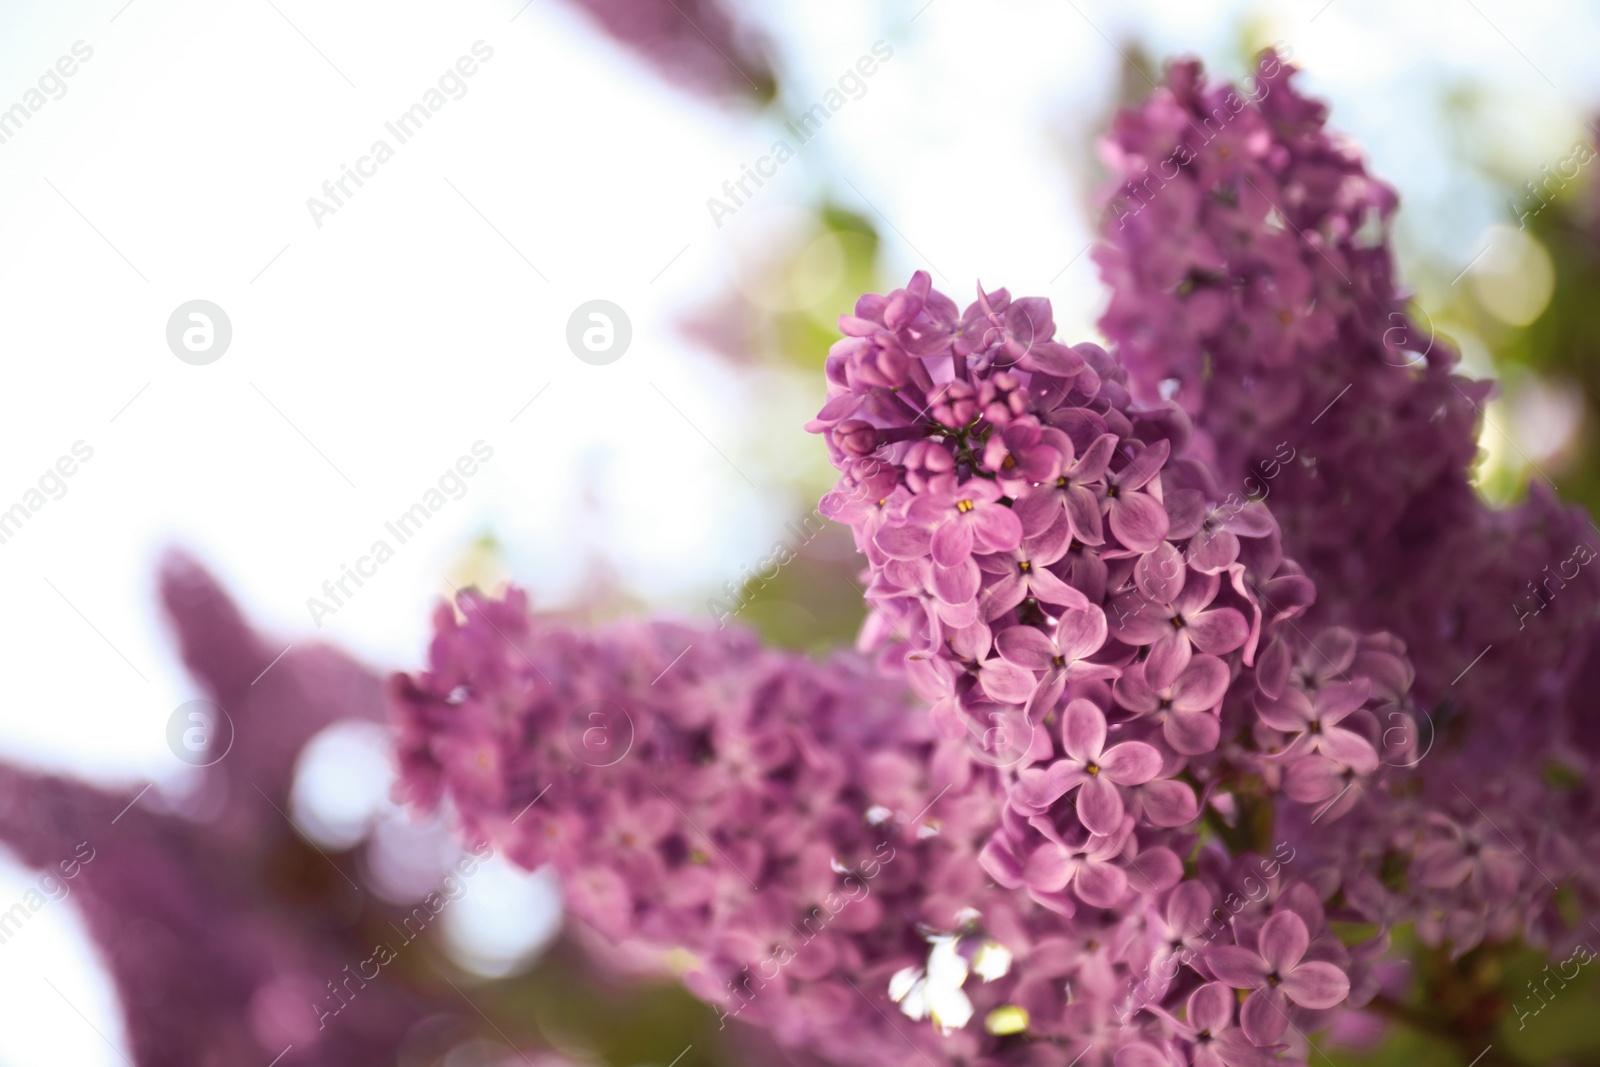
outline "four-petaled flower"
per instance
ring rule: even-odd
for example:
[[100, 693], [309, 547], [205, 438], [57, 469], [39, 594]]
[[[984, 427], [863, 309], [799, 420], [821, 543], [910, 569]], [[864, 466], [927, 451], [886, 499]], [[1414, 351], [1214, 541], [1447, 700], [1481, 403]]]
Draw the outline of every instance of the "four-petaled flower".
[[1219, 705], [1228, 687], [1230, 676], [1226, 664], [1215, 656], [1200, 654], [1192, 658], [1187, 666], [1170, 685], [1155, 690], [1146, 681], [1147, 663], [1136, 663], [1126, 669], [1112, 688], [1115, 701], [1138, 716], [1155, 715], [1162, 726], [1163, 738], [1180, 754], [1191, 755], [1208, 752], [1215, 748], [1220, 734], [1220, 722], [1213, 710]]
[[1115, 833], [1121, 825], [1126, 807], [1117, 786], [1135, 786], [1149, 781], [1159, 773], [1163, 762], [1157, 749], [1140, 741], [1128, 741], [1106, 748], [1107, 726], [1103, 712], [1088, 699], [1073, 699], [1063, 713], [1062, 740], [1066, 755], [1045, 769], [1030, 768], [1020, 776], [1012, 795], [1012, 805], [1025, 815], [1042, 814], [1067, 793], [1077, 789], [1076, 810], [1080, 822], [1093, 833], [1104, 835]]
[[1233, 988], [1253, 990], [1241, 1009], [1241, 1025], [1246, 1036], [1257, 1045], [1277, 1044], [1287, 1028], [1289, 1003], [1312, 1009], [1330, 1009], [1344, 1000], [1350, 989], [1348, 977], [1333, 963], [1303, 959], [1311, 940], [1304, 920], [1296, 912], [1284, 910], [1269, 917], [1257, 933], [1255, 950], [1240, 945], [1214, 947], [1207, 953], [1205, 961], [1218, 980]]
[[1112, 532], [1126, 548], [1139, 552], [1149, 552], [1162, 542], [1169, 530], [1169, 518], [1160, 500], [1145, 488], [1153, 484], [1159, 490], [1157, 478], [1170, 453], [1170, 444], [1164, 439], [1143, 449], [1119, 471], [1105, 473], [1098, 495]]
[[1073, 609], [1086, 609], [1090, 605], [1084, 594], [1064, 581], [1049, 569], [1066, 555], [1070, 544], [1070, 526], [1063, 518], [1047, 531], [1027, 538], [1015, 549], [984, 556], [979, 561], [979, 569], [997, 577], [983, 593], [982, 608], [985, 619], [994, 619], [1010, 611], [1030, 596], [1042, 604]]
[[1173, 684], [1189, 663], [1195, 651], [1220, 656], [1243, 646], [1250, 634], [1250, 626], [1242, 612], [1230, 607], [1209, 608], [1220, 587], [1219, 575], [1191, 575], [1172, 602], [1160, 605], [1137, 593], [1122, 594], [1112, 602], [1116, 618], [1112, 621], [1120, 640], [1133, 645], [1150, 646], [1145, 665], [1145, 681], [1152, 689], [1163, 689]]

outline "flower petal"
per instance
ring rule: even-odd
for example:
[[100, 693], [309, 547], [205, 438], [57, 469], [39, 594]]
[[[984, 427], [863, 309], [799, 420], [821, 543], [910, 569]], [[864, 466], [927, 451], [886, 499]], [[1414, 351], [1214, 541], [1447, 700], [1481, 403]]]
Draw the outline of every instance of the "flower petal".
[[1238, 538], [1226, 529], [1204, 530], [1190, 542], [1190, 554], [1189, 563], [1195, 570], [1205, 574], [1218, 574], [1237, 560], [1240, 549]]
[[1198, 814], [1198, 804], [1192, 789], [1185, 783], [1169, 779], [1158, 779], [1147, 783], [1138, 790], [1138, 796], [1143, 814], [1153, 824], [1160, 827], [1175, 827], [1184, 825], [1194, 820]]
[[980, 866], [1003, 887], [1011, 889], [1017, 888], [1025, 884], [1022, 867], [1009, 847], [1002, 843], [998, 835], [989, 840], [979, 855]]
[[1022, 523], [1024, 538], [1030, 538], [1049, 530], [1052, 526], [1063, 514], [1063, 496], [1058, 492], [1041, 490], [1033, 493], [1017, 501], [1013, 510]]
[[1328, 756], [1362, 774], [1372, 773], [1378, 766], [1380, 761], [1376, 752], [1367, 740], [1348, 730], [1341, 728], [1325, 730], [1321, 743], [1321, 749]]
[[1200, 651], [1216, 655], [1227, 653], [1241, 647], [1249, 635], [1250, 627], [1243, 614], [1233, 608], [1219, 608], [1202, 612], [1189, 618], [1187, 626], [1190, 638]]
[[[1005, 573], [984, 589], [981, 598], [981, 612], [986, 619], [993, 620], [1005, 615], [1022, 602], [1028, 592], [1028, 585], [1014, 565], [1008, 565]], [[985, 556], [977, 558], [982, 571], [984, 561], [1003, 560], [1002, 556]]]
[[887, 526], [880, 528], [874, 537], [876, 546], [892, 559], [911, 560], [923, 558], [929, 553], [932, 535], [928, 527], [913, 522], [902, 526]]
[[1274, 730], [1286, 733], [1297, 733], [1305, 730], [1313, 714], [1312, 705], [1303, 692], [1293, 687], [1284, 690], [1282, 697], [1275, 700], [1258, 695], [1255, 704], [1258, 717]]
[[1264, 985], [1268, 969], [1258, 954], [1241, 947], [1232, 945], [1212, 947], [1205, 955], [1205, 961], [1214, 976], [1220, 981], [1235, 989], [1254, 989]]
[[1091, 832], [1102, 835], [1113, 834], [1120, 826], [1125, 810], [1123, 800], [1116, 786], [1103, 774], [1088, 777], [1079, 788], [1076, 800], [1076, 810], [1080, 820]]
[[1070, 661], [1081, 660], [1097, 652], [1104, 644], [1108, 630], [1105, 614], [1098, 606], [1089, 605], [1083, 608], [1064, 611], [1060, 617], [1056, 631], [1056, 642], [1064, 658]]
[[1046, 768], [1030, 768], [1022, 772], [1011, 789], [1008, 798], [1011, 807], [1021, 814], [1034, 815], [1046, 811], [1058, 800], [1088, 777], [1080, 769], [1065, 763], [1058, 763]]
[[1126, 1045], [1116, 1051], [1113, 1060], [1113, 1067], [1171, 1067], [1169, 1058], [1149, 1043], [1140, 1041]]
[[1009, 627], [1001, 631], [996, 639], [996, 646], [1000, 655], [1009, 662], [1034, 671], [1040, 671], [1050, 669], [1056, 650], [1055, 646], [1046, 635], [1034, 627], [1020, 625]]
[[1103, 433], [1088, 446], [1069, 472], [1073, 479], [1080, 484], [1096, 481], [1102, 478], [1114, 454], [1118, 438], [1115, 434]]
[[1259, 954], [1270, 969], [1280, 975], [1287, 975], [1303, 957], [1309, 944], [1309, 933], [1303, 919], [1296, 912], [1286, 910], [1273, 914], [1259, 930], [1257, 943]]
[[1115, 745], [1104, 751], [1098, 761], [1102, 775], [1118, 785], [1130, 786], [1139, 785], [1152, 780], [1160, 773], [1163, 762], [1161, 755], [1154, 747], [1140, 741], [1129, 741]]
[[1283, 978], [1281, 988], [1288, 998], [1303, 1007], [1313, 1009], [1325, 1009], [1334, 1007], [1346, 999], [1351, 988], [1347, 975], [1334, 964], [1321, 961], [1309, 961], [1301, 964]]
[[1066, 491], [1066, 508], [1074, 537], [1086, 545], [1097, 546], [1104, 544], [1103, 518], [1098, 499], [1091, 491], [1081, 486], [1073, 486]]
[[1324, 724], [1331, 725], [1339, 722], [1365, 703], [1371, 691], [1370, 681], [1364, 677], [1352, 681], [1328, 683], [1319, 690], [1313, 702], [1318, 717]]
[[1010, 551], [1021, 545], [1023, 528], [1021, 521], [1011, 509], [1002, 505], [992, 504], [978, 507], [969, 520], [978, 543], [986, 550], [992, 552]]
[[1142, 492], [1130, 492], [1113, 499], [1108, 517], [1113, 534], [1129, 549], [1138, 552], [1150, 552], [1160, 544], [1168, 532], [1169, 522], [1164, 508], [1154, 497]]
[[1034, 851], [1029, 857], [1023, 871], [1024, 878], [1029, 887], [1047, 892], [1060, 891], [1071, 881], [1078, 868], [1079, 864], [1071, 858], [1065, 847], [1051, 843], [1046, 843]]
[[1188, 666], [1193, 652], [1190, 642], [1182, 631], [1175, 630], [1168, 626], [1164, 635], [1155, 641], [1144, 664], [1146, 682], [1153, 688], [1160, 690], [1170, 687]]
[[1126, 896], [1128, 884], [1127, 876], [1119, 867], [1106, 863], [1088, 863], [1083, 865], [1074, 881], [1074, 890], [1084, 902], [1097, 907], [1115, 907]]
[[1200, 755], [1214, 751], [1220, 737], [1220, 720], [1209, 711], [1180, 711], [1174, 710], [1167, 715], [1163, 725], [1163, 736], [1175, 751], [1183, 755]]
[[1036, 680], [1033, 672], [997, 657], [985, 662], [979, 672], [979, 681], [984, 693], [997, 702], [1011, 704], [1021, 704], [1027, 701], [1034, 691]]
[[956, 566], [971, 557], [974, 541], [974, 530], [972, 521], [960, 519], [949, 519], [941, 524], [931, 538], [930, 548], [935, 563], [948, 568]]
[[1155, 711], [1160, 705], [1160, 697], [1145, 683], [1143, 664], [1133, 664], [1118, 678], [1113, 687], [1113, 697], [1119, 705], [1140, 715]]
[[1318, 803], [1337, 796], [1345, 787], [1344, 769], [1334, 761], [1318, 755], [1308, 755], [1288, 765], [1284, 779], [1284, 791], [1291, 798], [1302, 803]]
[[1098, 760], [1103, 750], [1107, 731], [1106, 721], [1100, 709], [1090, 701], [1082, 698], [1070, 701], [1063, 714], [1062, 735], [1064, 746], [1069, 756], [1080, 762], [1088, 762]]
[[1181, 711], [1207, 711], [1217, 706], [1226, 692], [1230, 679], [1228, 667], [1223, 661], [1210, 655], [1202, 654], [1192, 658], [1188, 666], [1172, 685], [1172, 699], [1174, 708]]
[[1027, 585], [1037, 600], [1046, 605], [1080, 612], [1090, 606], [1088, 600], [1082, 592], [1062, 581], [1053, 571], [1037, 566], [1027, 577]]
[[[1232, 1026], [1235, 1001], [1235, 994], [1221, 982], [1208, 982], [1194, 991], [1187, 1002], [1187, 1024], [1197, 1031], [1209, 1031], [1214, 1035]], [[1195, 885], [1198, 883], [1185, 883], [1185, 885]]]
[[972, 558], [968, 557], [958, 561], [957, 565], [948, 567], [934, 563], [932, 570], [932, 590], [938, 598], [948, 604], [964, 604], [973, 601], [979, 590], [981, 582], [981, 572]]
[[1280, 990], [1263, 988], [1253, 993], [1247, 998], [1241, 1011], [1241, 1028], [1250, 1041], [1259, 1046], [1278, 1044], [1288, 1027], [1287, 1006], [1284, 996]]
[[1134, 567], [1134, 581], [1139, 592], [1152, 601], [1163, 604], [1172, 602], [1181, 592], [1187, 568], [1180, 552], [1170, 541], [1163, 540], [1151, 551], [1141, 556]]

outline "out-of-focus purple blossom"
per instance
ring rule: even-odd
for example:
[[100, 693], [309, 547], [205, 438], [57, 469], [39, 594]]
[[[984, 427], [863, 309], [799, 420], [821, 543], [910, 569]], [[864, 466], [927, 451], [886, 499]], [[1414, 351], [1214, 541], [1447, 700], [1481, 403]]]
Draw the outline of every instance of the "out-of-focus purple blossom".
[[[1295, 90], [1292, 68], [1268, 51], [1245, 88], [1205, 81], [1197, 62], [1176, 63], [1150, 99], [1119, 116], [1103, 148], [1114, 174], [1097, 261], [1113, 293], [1101, 326], [1129, 367], [1128, 388], [1147, 402], [1170, 396], [1194, 419], [1197, 446], [1240, 500], [1267, 500], [1288, 550], [1316, 583], [1319, 636], [1295, 653], [1272, 637], [1261, 652], [1258, 743], [1280, 749], [1282, 789], [1322, 813], [1312, 845], [1348, 882], [1366, 886], [1378, 841], [1410, 861], [1410, 883], [1390, 900], [1364, 894], [1354, 914], [1386, 924], [1415, 916], [1424, 939], [1464, 953], [1486, 938], [1559, 945], [1571, 921], [1557, 910], [1555, 887], [1567, 880], [1587, 914], [1600, 913], [1600, 868], [1576, 860], [1584, 832], [1600, 818], [1600, 795], [1556, 783], [1591, 774], [1600, 750], [1589, 694], [1600, 667], [1600, 572], [1590, 567], [1600, 536], [1580, 510], [1563, 507], [1540, 479], [1518, 506], [1494, 510], [1480, 501], [1471, 480], [1490, 384], [1457, 374], [1458, 354], [1399, 288], [1389, 238], [1398, 198], [1325, 123], [1328, 108]], [[1418, 783], [1379, 809], [1361, 803], [1370, 767], [1414, 767]], [[1371, 683], [1376, 700], [1355, 701], [1347, 686]], [[1281, 595], [1261, 585], [1263, 607], [1283, 606]], [[1392, 638], [1357, 638], [1354, 631], [1386, 631]], [[1410, 690], [1418, 712], [1392, 696]]]
[[[732, 1020], [768, 1027], [781, 1043], [842, 1063], [882, 1063], [907, 1054], [906, 1036], [888, 1024], [890, 975], [928, 965], [927, 929], [954, 937], [1003, 919], [1004, 896], [980, 878], [975, 857], [996, 817], [997, 794], [905, 701], [903, 681], [882, 677], [854, 656], [821, 663], [762, 649], [748, 633], [659, 623], [580, 633], [530, 615], [523, 594], [514, 590], [502, 601], [468, 591], [438, 612], [429, 671], [395, 681], [405, 790], [425, 807], [449, 799], [469, 838], [484, 838], [524, 867], [552, 863], [564, 877], [569, 910], [614, 964], [643, 973], [673, 973]], [[976, 1049], [981, 1033], [945, 1037], [918, 1027], [913, 1041], [931, 1055]]]
[[[328, 724], [344, 719], [380, 720], [387, 714], [380, 677], [329, 646], [297, 646], [285, 653], [252, 631], [213, 579], [190, 560], [175, 556], [164, 565], [161, 592], [187, 666], [233, 724], [227, 754], [204, 768], [180, 811], [156, 811], [138, 790], [105, 790], [66, 779], [0, 765], [0, 838], [27, 863], [49, 868], [72, 862], [72, 894], [117, 986], [133, 1059], [143, 1067], [194, 1064], [267, 1062], [282, 1054], [284, 1067], [341, 1067], [356, 1063], [393, 1063], [404, 1047], [426, 1045], [425, 1030], [450, 1030], [465, 1040], [478, 1024], [449, 986], [419, 987], [407, 965], [376, 970], [374, 945], [406, 946], [388, 923], [422, 931], [408, 910], [373, 897], [347, 880], [358, 867], [326, 858], [299, 836], [287, 818], [295, 757], [306, 741]], [[226, 744], [226, 732], [213, 730], [209, 744]]]
[[748, 96], [764, 102], [774, 94], [774, 79], [763, 42], [753, 27], [721, 0], [569, 0], [592, 16], [610, 36], [639, 54], [673, 82], [717, 97]]

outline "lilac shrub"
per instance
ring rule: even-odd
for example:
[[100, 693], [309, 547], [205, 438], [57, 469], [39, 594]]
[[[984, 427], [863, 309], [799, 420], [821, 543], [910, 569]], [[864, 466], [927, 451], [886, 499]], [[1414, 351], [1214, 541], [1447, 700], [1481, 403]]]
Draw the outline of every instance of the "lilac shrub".
[[393, 682], [406, 794], [420, 808], [452, 807], [464, 831], [526, 866], [554, 864], [590, 946], [621, 971], [678, 975], [723, 1018], [768, 1029], [794, 1052], [841, 1064], [908, 1062], [994, 1067], [1253, 1067], [1321, 1058], [1312, 1035], [1389, 1002], [1392, 934], [1404, 927], [1458, 955], [1486, 941], [1571, 947], [1576, 925], [1554, 906], [1562, 883], [1581, 913], [1596, 910], [1593, 792], [1581, 785], [1596, 731], [1576, 728], [1577, 684], [1600, 670], [1584, 659], [1593, 577], [1559, 568], [1534, 621], [1514, 592], [1572, 554], [1582, 521], [1545, 495], [1505, 512], [1483, 506], [1468, 477], [1486, 386], [1459, 378], [1442, 339], [1424, 345], [1395, 288], [1386, 232], [1395, 197], [1321, 128], [1325, 109], [1293, 92], [1287, 68], [1271, 59], [1249, 96], [1203, 84], [1195, 64], [1178, 64], [1149, 103], [1118, 118], [1107, 152], [1124, 180], [1100, 258], [1114, 292], [1103, 326], [1116, 349], [1057, 341], [1049, 301], [983, 289], [962, 309], [919, 271], [903, 289], [861, 297], [825, 361], [826, 403], [811, 423], [841, 476], [819, 510], [853, 531], [870, 611], [854, 648], [819, 661], [762, 648], [752, 634], [658, 622], [584, 632], [532, 613], [520, 591], [440, 606], [428, 670]]

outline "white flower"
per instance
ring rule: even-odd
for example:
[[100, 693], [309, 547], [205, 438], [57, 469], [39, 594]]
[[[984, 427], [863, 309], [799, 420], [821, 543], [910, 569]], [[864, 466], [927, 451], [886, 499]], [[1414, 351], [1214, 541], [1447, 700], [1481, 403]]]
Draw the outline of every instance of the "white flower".
[[974, 1010], [970, 1000], [961, 989], [969, 973], [968, 961], [959, 953], [959, 939], [953, 936], [936, 936], [929, 939], [932, 945], [926, 969], [915, 967], [904, 968], [891, 978], [889, 992], [891, 1000], [899, 1004], [903, 1013], [914, 1020], [929, 1018], [944, 1035], [963, 1027], [972, 1019]]
[[985, 940], [974, 956], [972, 962], [972, 971], [987, 982], [1003, 977], [1009, 972], [1013, 958], [1012, 952], [1005, 946], [997, 941]]

